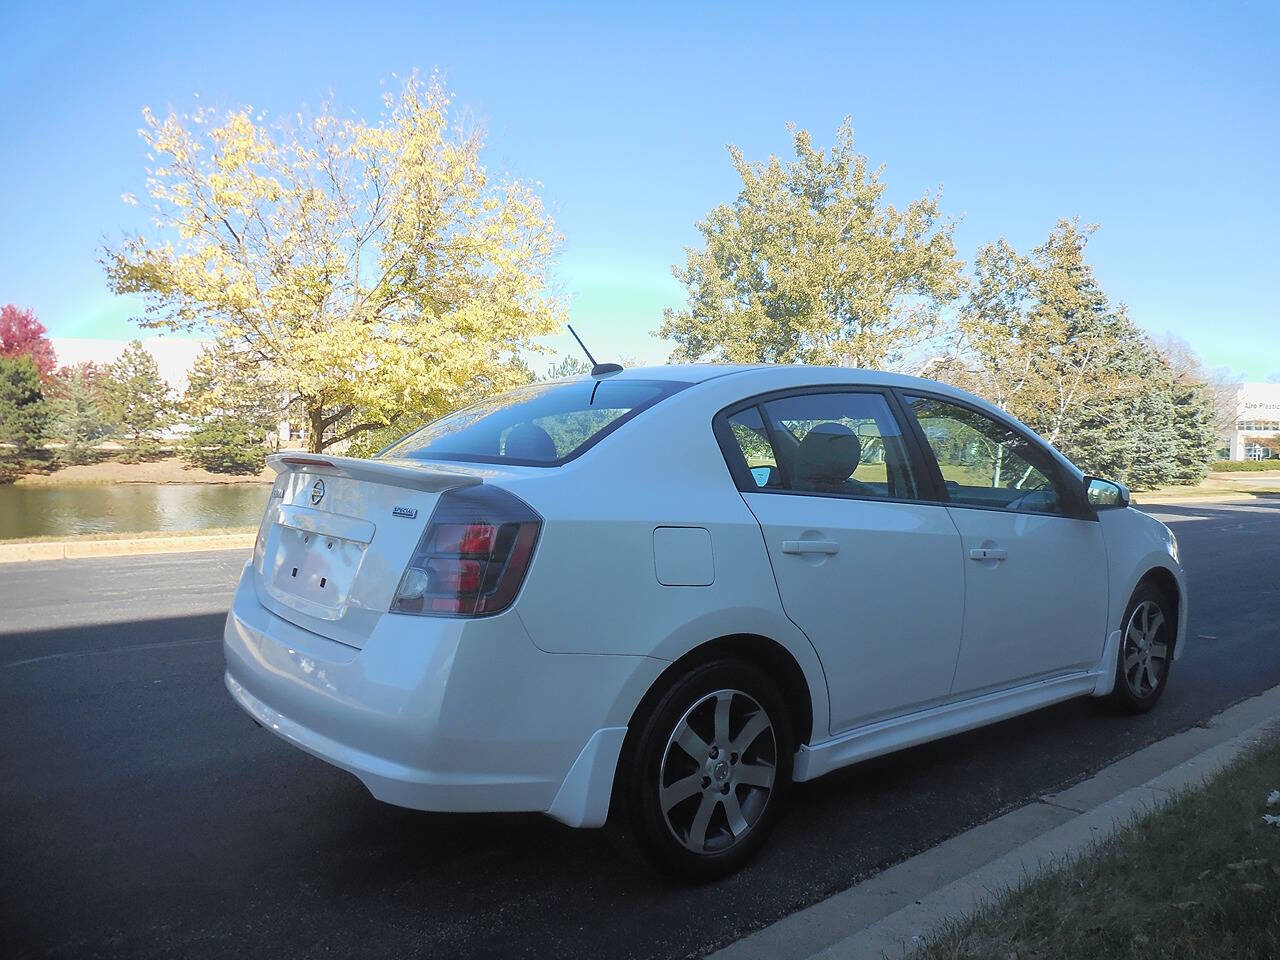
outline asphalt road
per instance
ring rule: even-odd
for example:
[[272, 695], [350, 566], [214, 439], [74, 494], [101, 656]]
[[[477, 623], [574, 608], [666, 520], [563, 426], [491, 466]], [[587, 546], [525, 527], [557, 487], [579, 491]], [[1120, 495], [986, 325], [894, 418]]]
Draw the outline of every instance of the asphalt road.
[[222, 688], [221, 624], [243, 556], [223, 553], [0, 566], [0, 941], [8, 957], [407, 957], [696, 957], [1037, 795], [1066, 785], [1158, 738], [1182, 730], [1280, 681], [1280, 505], [1279, 501], [1153, 509], [1176, 527], [1192, 586], [1190, 644], [1157, 711], [1139, 719], [1109, 713], [1094, 701], [1078, 701], [859, 766], [797, 788], [792, 809], [760, 860], [735, 877], [704, 887], [674, 886], [653, 874], [609, 831], [573, 831], [541, 816], [425, 815], [380, 804], [355, 780], [256, 728]]

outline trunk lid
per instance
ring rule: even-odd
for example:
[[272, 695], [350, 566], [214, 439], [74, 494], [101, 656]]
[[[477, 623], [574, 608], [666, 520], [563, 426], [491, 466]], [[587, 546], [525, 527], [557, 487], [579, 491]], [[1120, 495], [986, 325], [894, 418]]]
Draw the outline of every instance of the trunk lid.
[[309, 631], [360, 649], [364, 645], [382, 614], [388, 610], [406, 566], [441, 494], [447, 490], [481, 483], [485, 472], [458, 464], [362, 459], [288, 452], [270, 457], [268, 462], [278, 473], [255, 544], [253, 560], [255, 586], [260, 603], [281, 617]]

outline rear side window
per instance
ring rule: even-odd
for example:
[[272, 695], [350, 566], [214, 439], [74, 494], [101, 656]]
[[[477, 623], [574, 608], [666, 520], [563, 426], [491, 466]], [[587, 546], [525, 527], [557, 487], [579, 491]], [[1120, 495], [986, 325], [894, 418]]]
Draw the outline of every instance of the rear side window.
[[728, 425], [734, 441], [745, 462], [753, 484], [757, 488], [782, 488], [782, 480], [774, 452], [758, 408], [750, 407], [728, 418]]
[[772, 400], [729, 416], [727, 424], [754, 488], [869, 498], [915, 499], [918, 493], [899, 427], [882, 394], [876, 393], [836, 392], [808, 393]]
[[688, 385], [682, 382], [637, 380], [598, 380], [590, 379], [528, 385], [476, 403], [420, 428], [378, 453], [379, 457], [553, 466], [573, 458], [639, 413]]

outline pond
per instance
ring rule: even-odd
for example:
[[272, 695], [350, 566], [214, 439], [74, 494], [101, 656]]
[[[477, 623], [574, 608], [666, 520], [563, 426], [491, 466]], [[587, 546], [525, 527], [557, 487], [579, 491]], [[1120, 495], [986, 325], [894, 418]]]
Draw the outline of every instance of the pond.
[[271, 487], [265, 484], [167, 484], [119, 483], [115, 484], [51, 486], [0, 485], [0, 540], [26, 537], [94, 533], [129, 533], [159, 530], [185, 530], [258, 525]]

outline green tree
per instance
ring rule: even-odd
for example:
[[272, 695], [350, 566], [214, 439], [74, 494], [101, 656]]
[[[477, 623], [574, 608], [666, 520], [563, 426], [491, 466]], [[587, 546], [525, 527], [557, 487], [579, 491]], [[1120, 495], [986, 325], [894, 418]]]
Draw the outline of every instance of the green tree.
[[738, 147], [730, 147], [731, 161], [743, 184], [734, 202], [716, 207], [697, 225], [705, 243], [701, 250], [688, 249], [685, 267], [672, 270], [688, 289], [688, 307], [684, 312], [666, 311], [658, 335], [677, 342], [672, 361], [721, 360], [735, 362], [825, 363], [870, 367], [900, 365], [912, 349], [937, 331], [941, 306], [956, 297], [961, 269], [953, 243], [954, 223], [940, 213], [937, 194], [926, 194], [901, 209], [885, 202], [882, 174], [855, 150], [851, 123], [846, 117], [829, 152], [814, 148], [808, 132], [791, 129], [795, 159], [785, 164], [775, 156], [760, 164], [747, 161]]
[[549, 368], [546, 375], [543, 379], [551, 380], [579, 376], [590, 373], [591, 365], [584, 359], [571, 354], [563, 357]]
[[1214, 386], [1189, 347], [1179, 341], [1153, 341], [1128, 323], [1122, 339], [1108, 352], [1108, 372], [1113, 382], [1137, 384], [1137, 388], [1095, 394], [1085, 415], [1069, 429], [1069, 453], [1078, 464], [1091, 472], [1119, 479], [1138, 489], [1164, 485], [1195, 485], [1205, 478], [1219, 443], [1215, 423]]
[[148, 187], [158, 227], [154, 236], [135, 234], [105, 254], [105, 268], [116, 292], [143, 294], [148, 304], [143, 326], [200, 331], [253, 357], [306, 426], [310, 449], [317, 452], [392, 424], [437, 416], [474, 396], [496, 392], [526, 377], [517, 353], [556, 328], [564, 308], [549, 292], [547, 277], [559, 239], [535, 191], [523, 183], [493, 179], [481, 161], [483, 135], [451, 118], [450, 97], [437, 80], [423, 84], [415, 76], [385, 98], [385, 115], [373, 125], [326, 110], [293, 126], [267, 126], [248, 108], [160, 118], [145, 110], [142, 136], [155, 164], [148, 172]]
[[155, 451], [161, 434], [172, 422], [174, 407], [170, 388], [161, 375], [156, 361], [139, 340], [132, 340], [116, 361], [109, 365], [105, 389], [108, 416], [118, 427], [118, 432], [126, 441], [125, 460], [134, 461]]
[[1174, 483], [1194, 484], [1203, 478], [1217, 442], [1216, 412], [1224, 389], [1184, 342], [1169, 338], [1153, 342], [1132, 322], [1123, 306], [1112, 305], [1096, 279], [1084, 253], [1093, 228], [1061, 219], [1045, 242], [1024, 257], [1003, 239], [981, 249], [975, 260], [973, 278], [956, 320], [955, 350], [935, 371], [1017, 416], [1056, 445], [1083, 469], [1141, 488]]
[[1177, 483], [1199, 483], [1207, 474], [1209, 464], [1229, 442], [1229, 433], [1234, 429], [1238, 412], [1240, 378], [1223, 369], [1209, 370], [1187, 342], [1171, 334], [1152, 339], [1152, 343], [1167, 364], [1171, 373], [1175, 409], [1180, 432]]
[[189, 376], [182, 406], [186, 421], [191, 428], [182, 445], [182, 455], [188, 463], [215, 472], [237, 474], [259, 473], [264, 468], [268, 438], [282, 416], [280, 400], [271, 381], [250, 356], [221, 345], [204, 348], [198, 357]]
[[62, 443], [61, 460], [70, 463], [86, 463], [92, 461], [97, 443], [111, 433], [112, 425], [106, 412], [105, 382], [108, 372], [97, 364], [89, 362], [61, 368], [53, 378], [51, 392], [55, 423], [54, 433]]
[[43, 395], [39, 369], [33, 359], [27, 355], [0, 356], [0, 442], [14, 447], [19, 461], [38, 450], [47, 434], [51, 415], [48, 403]]
[[1212, 384], [1193, 382], [1179, 382], [1175, 380], [1172, 385], [1176, 439], [1176, 466], [1170, 483], [1190, 485], [1198, 484], [1208, 475], [1211, 462], [1215, 459], [1219, 443], [1219, 436], [1215, 421], [1215, 408]]
[[1002, 240], [982, 248], [975, 260], [974, 277], [956, 320], [956, 351], [937, 371], [1015, 415], [1053, 443], [1083, 469], [1141, 487], [1173, 482], [1183, 450], [1178, 437], [1173, 373], [1169, 365], [1128, 316], [1123, 306], [1113, 305], [1097, 281], [1084, 253], [1093, 228], [1066, 219], [1060, 220], [1045, 242], [1024, 256]]
[[1137, 328], [1126, 321], [1119, 330], [1116, 342], [1109, 344], [1106, 350], [1110, 389], [1091, 389], [1088, 403], [1069, 425], [1063, 439], [1063, 449], [1084, 471], [1118, 480], [1138, 489], [1174, 482], [1178, 449], [1170, 370]]
[[[1171, 335], [1152, 339], [1152, 344], [1168, 368], [1176, 431], [1177, 465], [1171, 482], [1181, 484], [1197, 484], [1207, 476], [1209, 465], [1235, 422], [1238, 382], [1221, 371], [1210, 371], [1205, 368], [1200, 358], [1187, 342]], [[1230, 414], [1224, 423], [1224, 412], [1229, 409]]]
[[183, 458], [187, 463], [215, 473], [236, 474], [258, 474], [264, 469], [267, 454], [266, 433], [233, 417], [221, 415], [202, 419], [184, 439], [181, 447]]

